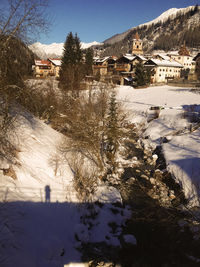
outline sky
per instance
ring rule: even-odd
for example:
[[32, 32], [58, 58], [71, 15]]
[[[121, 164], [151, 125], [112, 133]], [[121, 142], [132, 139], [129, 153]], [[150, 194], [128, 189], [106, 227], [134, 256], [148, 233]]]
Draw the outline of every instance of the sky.
[[95, 41], [102, 42], [108, 38], [118, 33], [121, 33], [131, 28], [152, 20], [168, 9], [173, 8], [182, 8], [193, 5], [200, 4], [200, 0], [169, 0], [165, 1], [159, 0], [49, 0], [49, 8], [46, 10], [51, 19], [51, 23], [48, 34], [41, 35], [38, 41], [44, 44], [49, 44], [54, 42], [59, 43], [64, 42], [68, 33], [71, 31], [78, 34], [81, 41], [87, 43]]

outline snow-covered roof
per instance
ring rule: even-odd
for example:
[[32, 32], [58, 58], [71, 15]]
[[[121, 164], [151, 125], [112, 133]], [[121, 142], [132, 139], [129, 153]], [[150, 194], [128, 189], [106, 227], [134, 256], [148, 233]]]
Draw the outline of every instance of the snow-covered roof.
[[105, 56], [107, 57], [99, 58], [95, 61], [98, 63], [102, 63], [106, 61], [106, 60], [110, 58], [110, 56]]
[[47, 60], [35, 60], [35, 65], [38, 66], [50, 66], [50, 62]]
[[125, 80], [130, 82], [131, 81], [134, 79], [131, 77], [124, 77]]
[[168, 55], [159, 53], [154, 55], [154, 56], [158, 56], [162, 58], [164, 60], [170, 60], [170, 57]]
[[134, 56], [130, 54], [126, 54], [122, 56], [124, 57], [131, 61], [136, 58], [134, 57], [136, 56]]
[[177, 67], [182, 68], [183, 66], [179, 63], [173, 60], [174, 61], [167, 60], [151, 59], [150, 59], [144, 64], [151, 62], [155, 65], [159, 66], [172, 67]]
[[56, 66], [61, 66], [61, 59], [53, 59], [49, 58], [50, 63], [51, 62]]
[[166, 54], [170, 56], [173, 55], [179, 55], [178, 52], [179, 51], [170, 51]]
[[145, 56], [139, 55], [134, 56], [137, 57], [141, 59], [142, 61], [146, 61], [148, 59], [144, 57]]

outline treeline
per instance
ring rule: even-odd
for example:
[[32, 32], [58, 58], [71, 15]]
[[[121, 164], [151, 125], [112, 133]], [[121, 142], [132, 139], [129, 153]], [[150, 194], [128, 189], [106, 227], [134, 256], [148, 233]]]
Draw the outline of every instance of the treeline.
[[198, 25], [197, 27], [196, 27], [192, 29], [187, 29], [186, 31], [182, 32], [178, 35], [178, 34], [176, 31], [170, 34], [163, 34], [157, 38], [154, 44], [153, 49], [159, 49], [167, 51], [173, 48], [177, 48], [180, 47], [185, 41], [185, 43], [187, 47], [198, 48], [200, 47], [200, 29]]

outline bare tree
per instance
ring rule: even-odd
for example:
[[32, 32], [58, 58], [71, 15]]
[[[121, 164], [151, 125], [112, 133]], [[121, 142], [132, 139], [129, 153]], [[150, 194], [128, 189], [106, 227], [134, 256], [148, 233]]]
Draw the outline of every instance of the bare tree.
[[24, 60], [32, 60], [31, 56], [27, 55], [29, 53], [24, 43], [43, 31], [47, 30], [48, 23], [45, 9], [48, 3], [48, 0], [1, 0], [0, 3], [0, 104], [0, 144], [1, 142], [0, 150], [0, 154], [3, 155], [9, 154], [12, 147], [7, 138], [9, 132], [12, 127], [12, 123], [14, 119], [14, 114], [10, 115], [15, 102], [19, 102], [19, 98], [25, 95], [21, 93], [24, 90], [23, 75], [26, 71], [20, 72], [19, 68], [21, 67], [28, 66], [24, 62]]
[[4, 47], [13, 36], [23, 41], [26, 41], [32, 39], [34, 35], [38, 34], [47, 30], [49, 23], [47, 14], [45, 10], [46, 10], [48, 4], [48, 0], [5, 0], [0, 2], [0, 27], [1, 41], [3, 38]]

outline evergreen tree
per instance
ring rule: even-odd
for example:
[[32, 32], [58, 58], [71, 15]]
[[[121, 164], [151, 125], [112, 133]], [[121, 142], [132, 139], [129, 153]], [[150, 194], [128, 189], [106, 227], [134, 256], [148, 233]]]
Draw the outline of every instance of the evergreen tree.
[[119, 145], [119, 141], [121, 134], [119, 123], [118, 105], [116, 101], [116, 97], [114, 92], [112, 92], [110, 100], [107, 120], [107, 127], [105, 135], [106, 135], [106, 156], [108, 160], [108, 162], [114, 170], [115, 168], [115, 159], [116, 153], [118, 150]]
[[64, 50], [61, 65], [59, 76], [59, 85], [64, 92], [68, 91], [72, 92], [74, 96], [78, 94], [78, 92], [80, 89], [80, 83], [83, 77], [82, 53], [82, 52], [80, 44], [80, 40], [77, 35], [77, 33], [74, 37], [71, 31], [67, 36], [64, 46]]
[[136, 84], [136, 86], [144, 86], [150, 83], [150, 79], [151, 75], [150, 71], [146, 69], [145, 68], [142, 63], [137, 63], [139, 64], [136, 64], [135, 72], [135, 76], [134, 80]]
[[86, 51], [85, 60], [85, 74], [87, 75], [91, 75], [93, 72], [92, 65], [93, 67], [93, 50], [92, 48], [88, 48]]
[[82, 62], [83, 53], [82, 53], [80, 41], [79, 37], [78, 37], [76, 33], [74, 39], [75, 51], [75, 55], [73, 56], [75, 56], [74, 60], [76, 64], [81, 64]]

